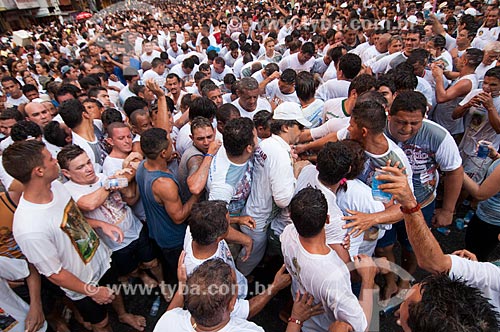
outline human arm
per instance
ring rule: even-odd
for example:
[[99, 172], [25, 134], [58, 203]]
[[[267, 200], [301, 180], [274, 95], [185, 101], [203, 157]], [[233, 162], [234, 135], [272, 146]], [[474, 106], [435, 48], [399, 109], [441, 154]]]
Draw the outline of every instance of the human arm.
[[175, 308], [184, 308], [184, 295], [185, 287], [187, 283], [187, 274], [186, 267], [184, 261], [186, 254], [184, 249], [179, 256], [177, 272], [178, 282], [178, 288], [167, 309], [167, 311], [171, 310]]
[[256, 223], [254, 219], [252, 217], [248, 216], [234, 216], [230, 217], [230, 223], [232, 224], [236, 224], [246, 226], [253, 229], [256, 227]]
[[[451, 268], [451, 259], [444, 254], [439, 244], [432, 234], [426, 223], [421, 210], [411, 213], [405, 213], [404, 218], [409, 240], [414, 250], [418, 264], [421, 268], [435, 274], [446, 272]], [[376, 178], [387, 183], [379, 184], [379, 188], [385, 192], [391, 193], [404, 209], [411, 209], [417, 207], [417, 202], [408, 184], [406, 176], [402, 171], [395, 167], [382, 167], [383, 170], [392, 174], [381, 174]]]
[[470, 92], [472, 88], [472, 84], [470, 80], [466, 79], [460, 81], [447, 89], [444, 88], [443, 69], [436, 65], [432, 65], [432, 74], [435, 79], [436, 99], [437, 103], [444, 103], [452, 100], [458, 97], [463, 96]]
[[209, 144], [208, 153], [203, 156], [194, 156], [187, 161], [187, 166], [189, 173], [187, 180], [187, 184], [190, 192], [197, 195], [202, 193], [205, 188], [209, 173], [210, 166], [214, 156], [218, 151], [223, 142], [215, 140]]
[[175, 224], [182, 224], [186, 220], [190, 213], [193, 204], [197, 202], [199, 195], [192, 195], [187, 202], [183, 205], [178, 192], [178, 186], [171, 178], [162, 177], [153, 182], [152, 188], [155, 198], [164, 206], [165, 210]]
[[105, 189], [103, 186], [93, 192], [82, 196], [77, 200], [77, 204], [79, 208], [83, 211], [92, 211], [102, 206], [108, 197], [109, 197], [110, 191]]
[[28, 287], [29, 293], [30, 304], [28, 313], [25, 320], [25, 331], [32, 332], [38, 331], [42, 327], [44, 323], [45, 319], [42, 307], [41, 294], [41, 280], [40, 275], [32, 263], [28, 263], [28, 267], [30, 274], [26, 279], [26, 283]]
[[475, 182], [467, 175], [464, 176], [464, 180], [463, 184], [465, 189], [475, 198], [480, 201], [486, 200], [498, 193], [500, 190], [500, 167], [497, 167], [480, 185]]
[[249, 300], [249, 310], [248, 319], [252, 318], [261, 311], [266, 305], [278, 292], [291, 284], [291, 278], [289, 274], [285, 272], [285, 265], [283, 265], [276, 274], [274, 279], [272, 283], [265, 291], [254, 297]]
[[[372, 259], [372, 258], [366, 255], [358, 255], [353, 258], [355, 268], [357, 272], [361, 278], [361, 290], [359, 298], [359, 301], [365, 315], [365, 317], [369, 325], [371, 318], [373, 306], [373, 294], [375, 281], [374, 280], [378, 270], [377, 266]], [[367, 330], [370, 327], [368, 325]]]
[[154, 79], [150, 79], [145, 82], [147, 88], [150, 89], [153, 94], [157, 97], [158, 103], [158, 113], [156, 123], [155, 122], [156, 127], [164, 129], [169, 133], [171, 132], [171, 125], [169, 119], [169, 114], [165, 94], [163, 90]]
[[348, 216], [344, 216], [342, 219], [351, 221], [342, 227], [345, 229], [352, 228], [348, 234], [353, 237], [357, 237], [367, 230], [373, 226], [380, 224], [393, 224], [403, 219], [403, 215], [400, 209], [400, 204], [393, 204], [383, 211], [372, 213], [365, 213], [356, 211], [348, 210], [346, 211], [352, 215]]
[[334, 142], [338, 141], [337, 132], [333, 132], [319, 139], [312, 141], [308, 143], [296, 145], [295, 149], [298, 154], [300, 154], [306, 151], [312, 150], [317, 151], [315, 150], [319, 150], [328, 142]]
[[117, 226], [106, 222], [94, 219], [86, 218], [87, 221], [91, 227], [95, 229], [100, 228], [104, 234], [110, 238], [114, 241], [118, 243], [120, 243], [123, 241], [124, 237], [123, 231]]
[[266, 93], [266, 88], [269, 83], [276, 79], [279, 79], [280, 77], [280, 73], [278, 70], [267, 77], [260, 83], [259, 84], [259, 91], [261, 95], [265, 95]]
[[225, 240], [228, 242], [242, 245], [245, 250], [245, 256], [241, 258], [242, 261], [246, 261], [249, 257], [251, 253], [253, 245], [253, 241], [251, 237], [231, 227], [228, 228], [228, 233], [226, 236]]
[[490, 124], [497, 134], [500, 134], [500, 117], [496, 108], [493, 102], [493, 99], [491, 93], [482, 92], [476, 97], [478, 97], [478, 101], [485, 107], [488, 112], [488, 119]]
[[97, 303], [101, 305], [110, 303], [114, 300], [115, 296], [112, 290], [107, 287], [98, 286], [87, 284], [83, 282], [70, 272], [62, 268], [58, 273], [53, 274], [48, 277], [49, 281], [60, 287], [68, 289], [74, 292], [82, 294], [91, 298]]
[[453, 219], [453, 214], [455, 209], [455, 205], [460, 193], [462, 186], [463, 181], [464, 173], [462, 166], [461, 166], [456, 169], [452, 171], [445, 172], [444, 183], [444, 194], [442, 207], [440, 209], [436, 209], [434, 216], [432, 220], [432, 224], [436, 227], [447, 226], [451, 224]]
[[462, 105], [457, 106], [454, 110], [452, 114], [452, 119], [457, 119], [461, 118], [469, 111], [471, 107], [474, 107], [479, 105], [477, 96], [475, 96]]

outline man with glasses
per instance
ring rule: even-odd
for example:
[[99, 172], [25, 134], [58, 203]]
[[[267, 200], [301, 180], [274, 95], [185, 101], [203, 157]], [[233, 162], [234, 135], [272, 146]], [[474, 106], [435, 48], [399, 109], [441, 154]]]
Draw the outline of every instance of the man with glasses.
[[[243, 226], [241, 228], [242, 232], [253, 238], [253, 249], [247, 261], [241, 261], [242, 254], [238, 258], [238, 268], [244, 275], [248, 275], [255, 268], [262, 258], [266, 250], [267, 242], [267, 233], [269, 225], [273, 222], [272, 229], [284, 229], [283, 222], [279, 223], [282, 219], [288, 225], [288, 217], [281, 214], [289, 205], [295, 191], [296, 180], [295, 175], [295, 167], [302, 163], [295, 163], [290, 146], [297, 143], [304, 127], [308, 127], [312, 124], [304, 118], [300, 105], [292, 102], [284, 102], [275, 109], [271, 126], [272, 135], [259, 144], [261, 150], [256, 159], [250, 195], [243, 214], [253, 217], [257, 226], [253, 229]], [[282, 232], [275, 233], [277, 239]]]

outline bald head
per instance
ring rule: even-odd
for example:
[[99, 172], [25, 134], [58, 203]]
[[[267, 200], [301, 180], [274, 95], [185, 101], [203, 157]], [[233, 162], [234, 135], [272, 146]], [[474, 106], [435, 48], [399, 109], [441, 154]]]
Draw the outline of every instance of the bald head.
[[376, 44], [375, 45], [377, 51], [381, 53], [384, 53], [388, 51], [388, 47], [391, 36], [391, 35], [387, 33], [380, 35], [380, 36]]
[[25, 110], [26, 120], [34, 122], [42, 128], [49, 123], [52, 119], [52, 117], [48, 110], [41, 103], [35, 102], [30, 102], [25, 106]]

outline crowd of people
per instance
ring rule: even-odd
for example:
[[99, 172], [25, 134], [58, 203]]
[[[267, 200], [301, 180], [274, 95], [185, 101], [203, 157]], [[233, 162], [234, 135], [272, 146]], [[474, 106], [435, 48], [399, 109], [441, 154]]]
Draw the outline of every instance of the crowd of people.
[[[381, 300], [401, 298], [398, 322], [404, 331], [500, 331], [500, 269], [489, 261], [500, 240], [500, 11], [497, 0], [483, 2], [328, 1], [195, 2], [184, 0], [172, 2], [151, 2], [139, 9], [127, 3], [88, 21], [31, 26], [30, 39], [17, 46], [11, 32], [0, 35], [0, 180], [5, 190], [0, 196], [0, 289], [0, 331], [70, 331], [60, 307], [69, 308], [80, 325], [95, 332], [112, 331], [106, 305], [110, 303], [120, 321], [139, 331], [264, 331], [251, 321], [281, 289], [291, 291], [292, 299], [279, 316], [287, 322], [286, 331], [373, 331], [374, 294], [381, 293]], [[160, 289], [168, 307], [154, 327], [146, 325], [145, 317], [128, 312], [123, 294], [112, 286], [132, 282]], [[464, 250], [445, 255], [430, 229], [445, 231], [455, 223], [457, 209], [469, 208]], [[258, 265], [277, 271], [273, 282], [259, 294], [249, 294], [248, 286]], [[395, 272], [395, 243], [401, 246], [401, 265], [412, 276], [419, 266], [430, 275], [415, 286]]]

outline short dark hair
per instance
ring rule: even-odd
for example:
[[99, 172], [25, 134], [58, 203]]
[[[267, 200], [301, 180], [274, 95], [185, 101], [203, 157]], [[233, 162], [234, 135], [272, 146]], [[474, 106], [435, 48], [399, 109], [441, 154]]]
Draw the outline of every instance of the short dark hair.
[[65, 146], [67, 144], [66, 139], [67, 135], [64, 130], [63, 128], [62, 130], [60, 123], [57, 121], [50, 121], [43, 129], [43, 134], [46, 141], [56, 146], [61, 147]]
[[112, 123], [117, 122], [121, 122], [123, 121], [122, 114], [117, 109], [113, 108], [109, 108], [105, 110], [104, 110], [101, 115], [101, 120], [104, 126], [106, 126]]
[[191, 235], [194, 241], [199, 244], [205, 246], [215, 243], [218, 237], [220, 237], [227, 233], [229, 226], [229, 222], [226, 216], [228, 212], [225, 201], [217, 200], [212, 200], [210, 201], [203, 201], [193, 205], [188, 221], [190, 228]]
[[16, 122], [24, 120], [25, 117], [23, 115], [20, 111], [15, 108], [11, 107], [13, 108], [8, 108], [4, 110], [4, 111], [0, 113], [0, 120], [5, 120], [12, 119], [16, 120]]
[[39, 125], [31, 121], [23, 120], [13, 125], [11, 131], [10, 136], [14, 142], [24, 140], [37, 138], [42, 136], [42, 131]]
[[467, 58], [469, 66], [473, 68], [475, 68], [481, 63], [483, 59], [484, 53], [483, 51], [477, 48], [469, 48], [468, 50], [467, 48], [463, 56]]
[[254, 114], [253, 120], [255, 127], [256, 128], [260, 126], [261, 126], [265, 129], [270, 128], [270, 124], [272, 117], [272, 113], [266, 110], [261, 110]]
[[86, 152], [80, 146], [73, 144], [65, 146], [64, 146], [58, 154], [57, 157], [58, 162], [61, 169], [69, 169], [69, 163], [76, 158]]
[[130, 117], [133, 112], [138, 109], [142, 109], [145, 107], [149, 106], [147, 102], [143, 98], [136, 96], [132, 96], [127, 98], [123, 105], [123, 109], [127, 116]]
[[342, 142], [327, 142], [318, 154], [316, 167], [318, 171], [318, 179], [328, 185], [333, 185], [337, 183], [348, 174], [353, 157], [348, 147]]
[[421, 301], [409, 304], [408, 313], [408, 325], [412, 331], [449, 331], [492, 332], [500, 330], [499, 321], [499, 315], [491, 303], [484, 297], [479, 289], [467, 285], [464, 280], [453, 280], [444, 274], [426, 277], [420, 284]]
[[300, 48], [300, 52], [302, 53], [309, 54], [313, 56], [314, 56], [315, 52], [315, 47], [313, 43], [311, 42], [305, 42]]
[[248, 145], [254, 146], [254, 125], [251, 119], [244, 117], [240, 118], [234, 119], [227, 122], [224, 128], [223, 141], [224, 146], [228, 155], [235, 156], [241, 156]]
[[398, 92], [404, 90], [413, 90], [417, 87], [418, 83], [418, 79], [414, 73], [413, 66], [407, 62], [403, 62], [398, 65], [392, 73], [393, 80], [395, 85]]
[[321, 190], [310, 187], [306, 187], [298, 192], [292, 199], [290, 205], [290, 216], [299, 235], [305, 238], [313, 237], [319, 234], [324, 227], [328, 213], [328, 204], [324, 195]]
[[362, 63], [361, 59], [358, 55], [350, 53], [347, 53], [340, 58], [338, 66], [340, 71], [342, 71], [344, 76], [348, 79], [354, 79], [359, 73], [362, 67]]
[[376, 101], [365, 101], [360, 103], [356, 103], [351, 116], [356, 123], [359, 127], [363, 127], [369, 129], [372, 133], [377, 134], [381, 133], [384, 131], [386, 124], [386, 115], [384, 107]]
[[421, 112], [424, 118], [427, 110], [427, 100], [423, 94], [417, 91], [406, 90], [398, 93], [392, 104], [389, 114], [392, 115], [396, 115], [399, 111], [412, 112]]
[[31, 84], [26, 84], [22, 87], [21, 91], [22, 89], [23, 94], [25, 94], [29, 92], [34, 91], [38, 92], [38, 88], [35, 86]]
[[[185, 303], [187, 309], [196, 323], [209, 328], [221, 323], [227, 313], [228, 306], [235, 293], [229, 291], [234, 289], [234, 279], [232, 269], [227, 263], [217, 258], [208, 260], [198, 266], [188, 278]], [[229, 290], [227, 291], [213, 291], [214, 284], [217, 290]]]
[[232, 115], [236, 115], [240, 118], [240, 113], [237, 107], [232, 104], [228, 103], [222, 105], [217, 109], [216, 114], [216, 118], [219, 123], [219, 121], [224, 124], [225, 124], [230, 120]]
[[298, 99], [306, 101], [314, 97], [317, 88], [317, 84], [312, 73], [304, 71], [300, 71], [297, 75], [295, 83], [295, 89]]
[[[491, 68], [485, 73], [485, 77], [493, 77], [500, 80], [500, 67], [498, 66]], [[0, 118], [1, 120], [1, 116], [0, 114]]]
[[350, 85], [349, 84], [348, 93], [350, 94], [352, 90], [356, 90], [356, 92], [358, 96], [365, 92], [369, 91], [374, 88], [375, 88], [376, 84], [376, 78], [371, 75], [365, 74], [361, 74], [363, 75], [356, 76], [352, 81]]
[[196, 117], [201, 116], [211, 120], [215, 116], [217, 108], [216, 104], [211, 100], [206, 97], [195, 98], [191, 103], [191, 106], [189, 110], [189, 120], [192, 121]]
[[43, 165], [43, 158], [42, 151], [45, 147], [45, 144], [37, 140], [27, 140], [16, 142], [5, 149], [2, 155], [2, 160], [3, 166], [7, 173], [14, 178], [24, 184], [28, 183], [31, 179], [31, 174], [34, 168]]
[[142, 133], [140, 143], [141, 149], [146, 157], [146, 158], [155, 160], [157, 159], [161, 151], [168, 148], [170, 143], [167, 137], [167, 133], [164, 129], [158, 128], [150, 128]]
[[71, 99], [63, 102], [59, 109], [59, 113], [67, 126], [72, 129], [76, 127], [82, 123], [83, 119], [83, 113], [85, 112], [85, 108], [81, 102], [77, 99]]

